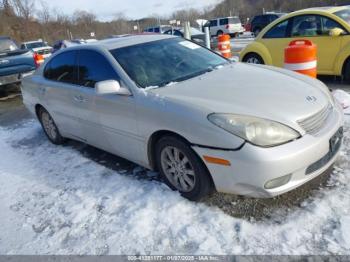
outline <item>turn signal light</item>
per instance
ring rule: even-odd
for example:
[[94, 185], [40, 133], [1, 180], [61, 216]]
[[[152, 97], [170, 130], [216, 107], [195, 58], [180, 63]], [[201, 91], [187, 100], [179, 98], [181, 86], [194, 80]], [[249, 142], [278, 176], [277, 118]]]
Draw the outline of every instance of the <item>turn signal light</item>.
[[224, 159], [213, 157], [207, 156], [203, 156], [204, 160], [208, 163], [210, 163], [220, 165], [227, 166], [231, 166], [231, 165], [230, 161]]

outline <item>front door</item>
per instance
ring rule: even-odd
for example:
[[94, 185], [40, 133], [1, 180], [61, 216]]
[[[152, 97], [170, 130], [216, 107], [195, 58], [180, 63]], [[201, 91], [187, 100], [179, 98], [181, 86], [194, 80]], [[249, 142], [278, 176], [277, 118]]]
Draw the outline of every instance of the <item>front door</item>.
[[95, 83], [107, 80], [115, 80], [120, 82], [120, 79], [113, 67], [103, 54], [93, 50], [80, 50], [78, 54], [78, 71], [79, 77], [78, 84], [83, 91], [81, 93], [88, 106], [83, 123], [84, 132], [88, 143], [116, 154], [132, 160], [141, 144], [141, 140], [137, 135], [137, 128], [135, 110], [135, 102], [133, 96], [108, 95], [97, 95], [95, 91]]

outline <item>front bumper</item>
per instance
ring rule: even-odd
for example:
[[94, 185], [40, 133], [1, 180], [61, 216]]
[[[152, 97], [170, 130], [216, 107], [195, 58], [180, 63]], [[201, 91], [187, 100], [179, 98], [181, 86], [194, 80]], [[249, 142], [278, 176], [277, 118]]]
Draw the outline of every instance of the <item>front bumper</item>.
[[20, 82], [21, 81], [23, 77], [33, 74], [36, 71], [30, 71], [28, 72], [18, 73], [9, 75], [1, 76], [0, 77], [0, 86], [5, 85], [16, 83]]
[[[320, 175], [328, 169], [335, 161], [339, 153], [339, 149], [329, 157], [330, 147], [330, 140], [343, 125], [343, 114], [340, 108], [335, 108], [326, 125], [315, 135], [305, 135], [301, 138], [295, 141], [280, 146], [268, 148], [259, 147], [246, 143], [239, 151], [226, 151], [193, 146], [193, 148], [205, 163], [203, 156], [209, 156], [229, 160], [232, 166], [226, 166], [214, 164], [206, 163], [208, 169], [212, 176], [216, 188], [218, 192], [228, 193], [248, 196], [260, 198], [267, 198], [276, 196], [285, 193], [298, 187]], [[289, 182], [281, 186], [271, 189], [266, 189], [265, 184], [270, 181], [287, 175], [291, 175]], [[310, 167], [314, 167], [310, 171]]]

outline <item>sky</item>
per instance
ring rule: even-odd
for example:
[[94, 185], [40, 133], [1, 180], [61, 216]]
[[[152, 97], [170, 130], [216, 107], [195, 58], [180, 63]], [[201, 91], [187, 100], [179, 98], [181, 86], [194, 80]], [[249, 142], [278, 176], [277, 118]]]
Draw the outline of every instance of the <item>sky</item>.
[[186, 8], [197, 8], [201, 9], [206, 6], [209, 6], [220, 2], [220, 0], [99, 0], [60, 0], [58, 1], [46, 0], [50, 8], [55, 8], [66, 14], [71, 14], [76, 10], [84, 10], [92, 12], [96, 15], [99, 20], [104, 21], [112, 20], [115, 14], [122, 13], [127, 17], [133, 19], [139, 19], [153, 14], [157, 14], [161, 16], [165, 16], [172, 13], [174, 11]]

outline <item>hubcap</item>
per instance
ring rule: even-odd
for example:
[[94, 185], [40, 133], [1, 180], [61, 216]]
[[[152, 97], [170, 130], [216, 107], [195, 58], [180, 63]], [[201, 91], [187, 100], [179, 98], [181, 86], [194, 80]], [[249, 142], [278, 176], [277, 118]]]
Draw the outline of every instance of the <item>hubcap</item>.
[[47, 112], [43, 112], [42, 115], [42, 120], [43, 126], [47, 135], [53, 140], [55, 140], [57, 136], [57, 130], [53, 121], [53, 120]]
[[161, 162], [162, 168], [167, 178], [173, 186], [177, 189], [182, 192], [190, 192], [194, 188], [196, 180], [194, 170], [189, 160], [184, 153], [175, 147], [167, 146], [162, 150], [161, 155]]
[[261, 64], [258, 58], [254, 57], [251, 57], [247, 59], [247, 63], [256, 64]]

